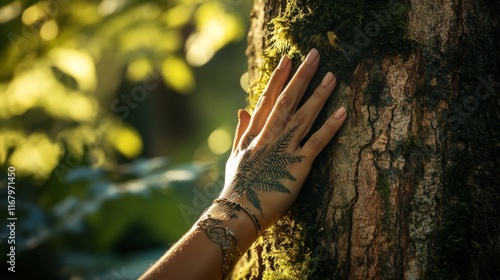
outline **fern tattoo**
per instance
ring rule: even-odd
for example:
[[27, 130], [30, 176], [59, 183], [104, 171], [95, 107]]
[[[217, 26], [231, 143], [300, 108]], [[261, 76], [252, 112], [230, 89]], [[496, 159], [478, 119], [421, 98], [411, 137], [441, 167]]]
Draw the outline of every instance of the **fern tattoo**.
[[261, 203], [257, 195], [257, 191], [273, 192], [292, 193], [280, 181], [280, 179], [287, 179], [293, 181], [297, 179], [286, 169], [287, 165], [293, 164], [301, 161], [303, 156], [294, 155], [285, 151], [298, 127], [297, 125], [285, 133], [270, 147], [266, 146], [259, 150], [252, 156], [250, 156], [250, 150], [246, 151], [239, 167], [241, 174], [235, 178], [234, 185], [234, 189], [237, 196], [243, 196], [244, 193], [247, 199], [262, 213]]

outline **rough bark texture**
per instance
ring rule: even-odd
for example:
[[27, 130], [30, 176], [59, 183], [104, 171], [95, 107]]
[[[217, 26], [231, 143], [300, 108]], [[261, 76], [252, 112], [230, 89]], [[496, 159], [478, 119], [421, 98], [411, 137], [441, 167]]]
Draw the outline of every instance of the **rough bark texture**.
[[252, 107], [273, 68], [283, 54], [288, 54], [297, 64], [313, 46], [322, 54], [322, 64], [310, 88], [315, 88], [326, 71], [333, 70], [339, 81], [336, 92], [320, 115], [319, 122], [341, 105], [348, 107], [349, 117], [340, 133], [318, 158], [297, 202], [287, 215], [275, 226], [243, 258], [233, 276], [238, 279], [500, 279], [500, 130], [499, 66], [500, 58], [500, 11], [496, 2], [483, 0], [417, 0], [401, 2], [393, 1], [285, 1], [255, 0], [248, 48], [250, 78], [254, 81], [249, 102]]

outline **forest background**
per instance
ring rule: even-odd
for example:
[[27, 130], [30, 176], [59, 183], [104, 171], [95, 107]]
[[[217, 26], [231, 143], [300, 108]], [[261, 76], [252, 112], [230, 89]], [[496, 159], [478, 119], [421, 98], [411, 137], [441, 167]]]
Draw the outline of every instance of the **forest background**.
[[[221, 172], [231, 144], [237, 109], [245, 107], [247, 83], [245, 50], [251, 0], [170, 0], [166, 1], [112, 0], [76, 0], [18, 1], [0, 2], [0, 198], [0, 219], [4, 224], [0, 229], [0, 257], [3, 279], [29, 279], [37, 274], [37, 279], [135, 279], [188, 229], [222, 187]], [[15, 246], [15, 274], [9, 271], [9, 256], [11, 245]], [[16, 218], [14, 231], [8, 228], [7, 218]]]

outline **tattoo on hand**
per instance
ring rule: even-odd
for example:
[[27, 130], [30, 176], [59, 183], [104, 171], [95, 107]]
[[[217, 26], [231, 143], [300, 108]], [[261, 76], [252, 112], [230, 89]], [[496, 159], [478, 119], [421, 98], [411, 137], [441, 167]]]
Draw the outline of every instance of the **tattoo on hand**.
[[221, 220], [238, 219], [238, 216], [236, 212], [241, 213], [239, 212], [243, 210], [238, 206], [233, 204], [227, 203], [219, 203], [217, 207], [213, 209], [212, 216], [217, 219]]
[[266, 146], [259, 150], [251, 157], [250, 150], [246, 151], [239, 167], [241, 172], [235, 179], [234, 184], [234, 189], [237, 196], [241, 196], [246, 193], [246, 197], [261, 213], [263, 215], [260, 201], [257, 195], [257, 191], [274, 192], [291, 193], [289, 189], [284, 186], [279, 180], [286, 179], [293, 181], [297, 179], [286, 169], [287, 165], [293, 164], [301, 161], [304, 157], [285, 152], [298, 126], [295, 126], [285, 133], [270, 147]]

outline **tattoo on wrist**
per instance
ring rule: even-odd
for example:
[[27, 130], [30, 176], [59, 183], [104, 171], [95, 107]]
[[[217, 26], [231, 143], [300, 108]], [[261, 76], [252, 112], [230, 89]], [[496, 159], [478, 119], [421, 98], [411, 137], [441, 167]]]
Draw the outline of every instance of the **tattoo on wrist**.
[[[240, 211], [242, 210], [247, 213], [254, 223], [256, 230], [257, 236], [261, 236], [262, 235], [260, 223], [258, 219], [255, 215], [249, 208], [242, 204], [234, 201], [230, 201], [229, 199], [225, 198], [219, 198], [215, 200], [214, 199], [214, 203], [218, 203], [222, 205], [223, 206], [229, 207], [233, 210]], [[237, 218], [237, 215], [234, 213], [230, 214], [233, 215]]]
[[229, 279], [231, 274], [232, 270], [238, 261], [241, 255], [241, 253], [238, 245], [238, 241], [235, 235], [228, 227], [224, 227], [220, 225], [221, 220], [213, 218], [208, 214], [201, 219], [197, 224], [199, 228], [203, 229], [208, 238], [215, 243], [221, 246], [223, 257], [222, 273], [223, 279]]
[[279, 180], [286, 179], [293, 181], [297, 179], [287, 170], [287, 166], [301, 161], [305, 157], [292, 154], [286, 151], [292, 138], [298, 127], [297, 125], [281, 136], [276, 143], [269, 147], [267, 145], [258, 151], [251, 157], [249, 149], [244, 153], [243, 158], [239, 167], [241, 172], [235, 179], [234, 186], [235, 196], [243, 196], [244, 193], [250, 203], [263, 214], [260, 200], [257, 195], [257, 191], [291, 193], [289, 189], [284, 186]]

